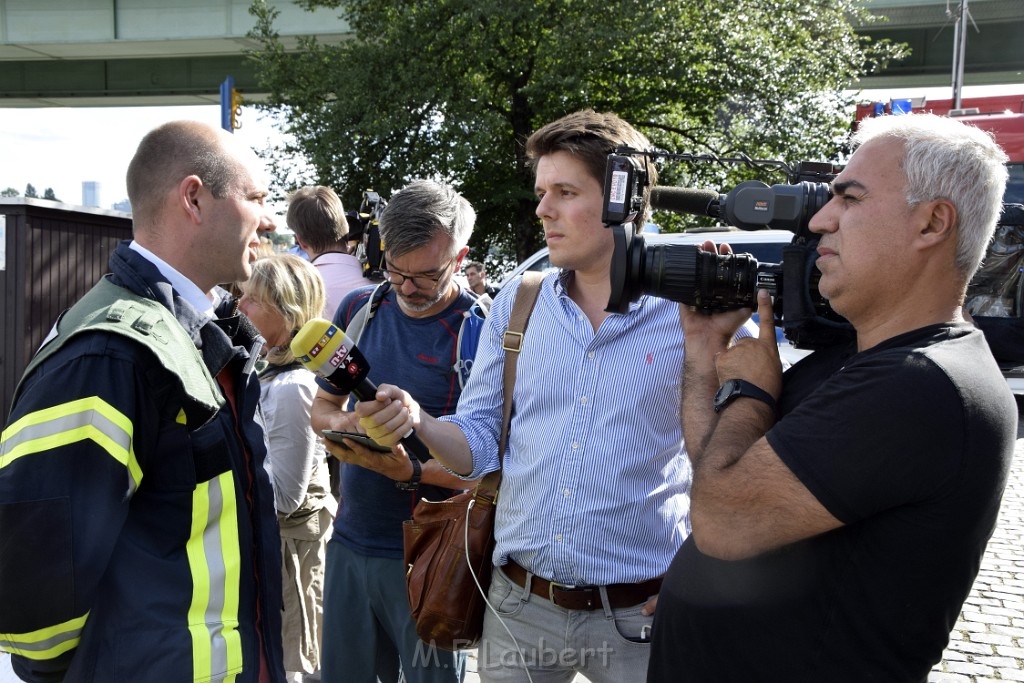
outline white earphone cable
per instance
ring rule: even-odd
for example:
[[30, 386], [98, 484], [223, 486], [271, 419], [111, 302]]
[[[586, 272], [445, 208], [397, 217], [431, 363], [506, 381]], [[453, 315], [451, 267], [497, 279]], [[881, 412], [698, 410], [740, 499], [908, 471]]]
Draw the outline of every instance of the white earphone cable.
[[[464, 549], [467, 565], [479, 592], [483, 599], [487, 607], [494, 615], [514, 644], [519, 658], [523, 663], [524, 670], [530, 683], [534, 683], [528, 667], [522, 650], [517, 640], [501, 616], [488, 600], [487, 593], [483, 588], [474, 570], [469, 554], [468, 532], [469, 524], [469, 513], [475, 505], [475, 498], [469, 501], [467, 509], [466, 521], [464, 529]], [[488, 562], [491, 558], [486, 558]]]

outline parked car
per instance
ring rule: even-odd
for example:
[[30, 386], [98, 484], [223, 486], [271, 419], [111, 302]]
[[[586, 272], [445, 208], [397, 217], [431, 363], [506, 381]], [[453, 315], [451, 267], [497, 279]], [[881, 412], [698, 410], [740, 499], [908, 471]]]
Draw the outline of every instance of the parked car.
[[[734, 253], [750, 253], [758, 262], [769, 263], [780, 263], [782, 259], [782, 248], [792, 241], [794, 235], [790, 231], [769, 229], [752, 231], [745, 231], [732, 228], [719, 228], [693, 230], [683, 233], [644, 233], [643, 238], [648, 246], [698, 244], [710, 239], [717, 244], [727, 242], [732, 246]], [[521, 263], [510, 273], [500, 281], [498, 287], [526, 271], [541, 271], [546, 272], [557, 269], [550, 262], [548, 248], [544, 246]], [[777, 327], [776, 332], [782, 358], [791, 365], [812, 351], [794, 348], [783, 335], [781, 328]]]
[[985, 334], [991, 349], [1011, 389], [1024, 406], [1024, 204], [1005, 204], [994, 236], [988, 247], [983, 263], [968, 287], [965, 305], [977, 325]]

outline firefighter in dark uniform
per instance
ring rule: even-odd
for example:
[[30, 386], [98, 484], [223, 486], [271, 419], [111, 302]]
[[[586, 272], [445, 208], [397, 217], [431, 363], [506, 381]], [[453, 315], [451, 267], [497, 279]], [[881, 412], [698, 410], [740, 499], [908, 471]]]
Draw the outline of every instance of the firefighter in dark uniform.
[[266, 454], [257, 405], [260, 385], [251, 365], [262, 341], [220, 284], [248, 279], [261, 234], [275, 227], [265, 204], [267, 181], [259, 158], [225, 132], [194, 122], [171, 122], [151, 131], [142, 141], [127, 171], [128, 192], [133, 209], [133, 242], [120, 244], [110, 258], [110, 273], [60, 319], [25, 372], [0, 441], [0, 649], [11, 653], [14, 670], [25, 681], [193, 681], [282, 682], [280, 554], [273, 493], [264, 465]]

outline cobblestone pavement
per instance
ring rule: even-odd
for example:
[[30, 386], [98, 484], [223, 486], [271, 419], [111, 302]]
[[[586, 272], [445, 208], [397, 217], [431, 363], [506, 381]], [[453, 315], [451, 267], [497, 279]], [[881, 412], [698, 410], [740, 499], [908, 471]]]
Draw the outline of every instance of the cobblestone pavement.
[[992, 681], [1024, 681], [1024, 437], [1024, 424], [1019, 428], [1011, 474], [1004, 496], [996, 529], [988, 545], [977, 579], [951, 635], [943, 660], [930, 674], [928, 683], [988, 683]]

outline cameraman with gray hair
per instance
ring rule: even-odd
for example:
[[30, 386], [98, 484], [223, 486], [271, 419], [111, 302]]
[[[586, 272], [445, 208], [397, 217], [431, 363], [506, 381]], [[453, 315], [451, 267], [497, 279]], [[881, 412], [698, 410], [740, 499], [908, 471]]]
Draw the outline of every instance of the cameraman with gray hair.
[[[464, 656], [441, 650], [426, 652], [417, 635], [406, 595], [402, 524], [421, 498], [442, 501], [469, 485], [432, 461], [422, 464], [408, 456], [374, 451], [347, 439], [344, 446], [327, 440], [327, 449], [340, 461], [341, 503], [328, 544], [325, 581], [322, 680], [326, 683], [386, 683], [399, 681], [399, 665], [408, 683], [454, 683], [462, 678]], [[355, 290], [342, 299], [332, 322], [353, 335], [356, 314], [365, 314], [357, 342], [370, 367], [373, 382], [400, 382], [409, 388], [427, 412], [438, 417], [454, 412], [462, 389], [451, 360], [456, 357], [456, 332], [477, 297], [453, 280], [467, 251], [476, 216], [470, 203], [449, 186], [421, 179], [396, 192], [379, 217], [384, 247], [385, 282]], [[311, 412], [312, 428], [364, 433], [350, 407], [349, 397], [321, 379]]]
[[821, 294], [854, 326], [858, 337], [850, 347], [819, 350], [780, 377], [770, 296], [758, 292], [761, 335], [726, 346], [749, 309], [706, 316], [692, 311], [683, 313], [685, 348], [682, 419], [693, 467], [692, 531], [665, 576], [655, 620], [648, 681], [923, 681], [942, 655], [950, 631], [971, 588], [996, 519], [1013, 452], [1017, 425], [1015, 404], [981, 332], [960, 317], [966, 287], [981, 260], [996, 223], [1007, 175], [1006, 156], [988, 134], [949, 118], [914, 114], [865, 120], [854, 138], [856, 152], [832, 184], [833, 198], [811, 218], [810, 229], [821, 236], [817, 247]]

